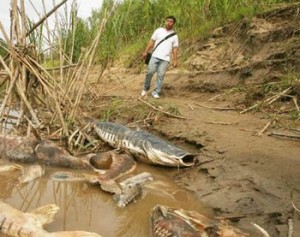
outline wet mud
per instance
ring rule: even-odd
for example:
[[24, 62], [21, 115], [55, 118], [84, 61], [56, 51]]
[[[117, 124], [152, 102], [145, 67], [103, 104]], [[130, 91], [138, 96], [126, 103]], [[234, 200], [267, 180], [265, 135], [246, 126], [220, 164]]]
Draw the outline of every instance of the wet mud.
[[134, 202], [123, 208], [118, 207], [111, 194], [101, 190], [99, 186], [83, 182], [59, 182], [52, 179], [51, 176], [54, 172], [63, 171], [70, 171], [79, 173], [88, 171], [77, 170], [45, 166], [45, 174], [41, 177], [29, 183], [23, 184], [18, 184], [18, 179], [21, 174], [18, 170], [0, 174], [0, 199], [18, 209], [26, 212], [46, 204], [53, 203], [57, 204], [60, 208], [52, 223], [46, 226], [45, 229], [50, 232], [65, 230], [82, 230], [95, 232], [105, 237], [125, 237], [150, 236], [150, 211], [156, 205], [164, 205], [196, 211], [209, 215], [211, 214], [211, 210], [205, 207], [195, 197], [193, 193], [179, 187], [171, 181], [171, 177], [176, 171], [169, 169], [141, 164], [140, 163], [135, 173], [149, 172], [154, 176], [154, 181], [150, 182], [145, 185], [141, 196]]

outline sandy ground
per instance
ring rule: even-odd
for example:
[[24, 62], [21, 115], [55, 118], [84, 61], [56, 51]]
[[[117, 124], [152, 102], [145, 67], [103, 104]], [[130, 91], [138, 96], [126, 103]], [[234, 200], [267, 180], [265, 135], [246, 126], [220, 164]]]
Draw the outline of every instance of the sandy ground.
[[[172, 178], [178, 185], [194, 192], [199, 200], [214, 209], [216, 216], [225, 217], [241, 227], [250, 231], [254, 229], [252, 222], [261, 226], [273, 237], [300, 236], [299, 212], [293, 207], [293, 203], [300, 208], [300, 147], [299, 142], [300, 120], [293, 120], [289, 111], [295, 111], [295, 105], [290, 97], [280, 96], [272, 103], [258, 111], [252, 110], [241, 114], [243, 110], [284, 90], [284, 83], [293, 80], [289, 94], [298, 100], [300, 93], [299, 74], [300, 70], [299, 57], [300, 56], [298, 27], [300, 22], [299, 12], [300, 4], [294, 4], [247, 19], [215, 29], [207, 39], [191, 43], [191, 56], [186, 60], [182, 60], [178, 68], [169, 68], [165, 80], [161, 98], [156, 100], [150, 96], [140, 99], [146, 66], [140, 63], [131, 69], [125, 69], [117, 65], [110, 67], [99, 81], [91, 86], [91, 92], [103, 94], [102, 101], [95, 101], [90, 112], [95, 117], [117, 122], [130, 126], [145, 129], [199, 154], [199, 164], [191, 169], [183, 169]], [[274, 133], [284, 133], [296, 138], [275, 136]], [[155, 77], [151, 85], [154, 89]], [[262, 236], [257, 232], [252, 236]], [[167, 113], [174, 114], [170, 117]]]
[[[270, 236], [287, 236], [288, 230], [288, 220], [291, 219], [294, 226], [294, 236], [300, 236], [299, 214], [292, 206], [291, 191], [293, 190], [293, 200], [296, 205], [300, 203], [300, 191], [298, 186], [300, 182], [300, 161], [299, 157], [300, 151], [299, 140], [269, 136], [274, 131], [278, 131], [277, 126], [270, 126], [263, 132], [263, 128], [273, 119], [266, 113], [240, 113], [241, 109], [236, 104], [236, 100], [220, 96], [220, 92], [215, 93], [182, 91], [180, 89], [183, 82], [189, 77], [189, 73], [181, 68], [171, 68], [166, 75], [165, 88], [160, 99], [154, 99], [150, 95], [141, 99], [140, 94], [144, 78], [144, 73], [136, 74], [132, 70], [111, 69], [98, 85], [104, 92], [104, 98], [114, 98], [109, 101], [110, 106], [116, 104], [116, 100], [122, 100], [122, 106], [114, 108], [124, 115], [121, 117], [111, 115], [110, 120], [133, 126], [139, 126], [198, 154], [199, 164], [193, 168], [181, 170], [174, 175], [173, 180], [180, 186], [195, 193], [196, 197], [202, 202], [213, 209], [217, 217], [225, 217], [240, 227], [250, 231], [254, 231], [253, 222], [261, 226], [269, 232]], [[170, 111], [170, 107], [180, 118], [172, 117], [162, 113], [156, 113], [149, 122], [136, 121], [133, 125], [131, 120], [127, 117], [131, 107], [143, 106], [151, 111], [156, 111], [151, 106], [163, 111]], [[285, 121], [286, 125], [299, 129], [299, 121]], [[127, 108], [125, 113], [121, 107]], [[209, 100], [218, 95], [217, 99]]]

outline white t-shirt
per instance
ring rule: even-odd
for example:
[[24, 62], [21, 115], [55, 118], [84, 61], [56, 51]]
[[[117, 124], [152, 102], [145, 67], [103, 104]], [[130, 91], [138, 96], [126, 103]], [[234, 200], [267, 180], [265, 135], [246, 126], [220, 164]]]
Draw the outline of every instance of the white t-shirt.
[[[179, 42], [177, 34], [173, 36], [172, 36], [166, 40], [161, 43], [160, 44], [155, 50], [152, 55], [152, 56], [166, 61], [170, 61], [171, 53], [173, 48], [175, 48], [179, 46]], [[154, 49], [156, 46], [156, 45], [168, 35], [174, 32], [173, 30], [168, 31], [164, 28], [163, 27], [156, 29], [151, 37], [151, 39], [155, 41]]]

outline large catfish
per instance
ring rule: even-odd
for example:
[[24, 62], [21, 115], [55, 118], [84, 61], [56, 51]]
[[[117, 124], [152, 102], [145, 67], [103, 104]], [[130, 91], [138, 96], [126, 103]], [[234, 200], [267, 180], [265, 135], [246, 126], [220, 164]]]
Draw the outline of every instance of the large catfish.
[[121, 149], [125, 149], [133, 155], [139, 159], [148, 163], [156, 164], [164, 166], [177, 167], [184, 167], [191, 166], [195, 164], [195, 155], [180, 148], [162, 139], [147, 132], [143, 131], [135, 131], [128, 128], [122, 125], [117, 124], [109, 122], [97, 122], [99, 123], [94, 123], [96, 132], [102, 140], [108, 143], [113, 147]]

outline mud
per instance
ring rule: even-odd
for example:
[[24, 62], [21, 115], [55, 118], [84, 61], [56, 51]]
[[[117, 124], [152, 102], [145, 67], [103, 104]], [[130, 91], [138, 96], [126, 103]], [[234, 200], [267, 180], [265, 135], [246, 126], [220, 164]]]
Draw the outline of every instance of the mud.
[[[57, 182], [51, 179], [51, 174], [58, 171], [70, 171], [70, 169], [65, 169], [46, 166], [46, 171], [44, 176], [28, 184], [17, 185], [17, 180], [20, 174], [17, 170], [9, 174], [0, 175], [0, 194], [1, 200], [6, 202], [23, 211], [28, 211], [45, 204], [54, 203], [58, 205], [60, 209], [54, 219], [54, 222], [46, 226], [46, 230], [50, 232], [61, 230], [83, 230], [97, 233], [106, 237], [119, 237], [150, 236], [150, 211], [156, 204], [169, 205], [179, 208], [184, 208], [190, 210], [195, 210], [209, 216], [213, 213], [196, 199], [193, 193], [177, 186], [171, 179], [169, 171], [164, 168], [156, 168], [141, 164], [136, 172], [138, 173], [147, 171], [153, 174], [154, 181], [144, 186], [142, 195], [133, 203], [124, 208], [118, 207], [111, 194], [101, 190], [99, 186], [90, 184], [83, 182]], [[74, 172], [83, 172], [80, 170], [75, 170], [71, 169]]]
[[[149, 236], [149, 211], [157, 204], [197, 211], [203, 214], [228, 219], [238, 227], [260, 236], [251, 223], [259, 224], [273, 237], [286, 237], [291, 229], [289, 223], [293, 223], [293, 237], [300, 236], [300, 215], [293, 206], [292, 201], [300, 209], [300, 148], [299, 141], [300, 121], [291, 116], [290, 111], [295, 112], [295, 105], [291, 99], [283, 98], [270, 106], [244, 113], [239, 112], [272, 95], [265, 89], [277, 87], [273, 92], [281, 93], [283, 79], [292, 74], [296, 79], [292, 85], [291, 95], [299, 95], [299, 41], [299, 3], [288, 7], [273, 11], [218, 28], [205, 40], [200, 40], [192, 45], [190, 59], [181, 63], [178, 68], [170, 67], [165, 79], [163, 91], [160, 99], [156, 100], [149, 96], [141, 100], [140, 96], [146, 68], [125, 69], [117, 65], [108, 69], [99, 82], [96, 71], [91, 73], [96, 76], [90, 87], [102, 97], [97, 100], [87, 101], [86, 113], [95, 118], [120, 123], [135, 129], [144, 129], [176, 144], [199, 154], [197, 166], [185, 169], [169, 169], [138, 164], [138, 170], [152, 173], [156, 181], [148, 185], [141, 199], [125, 208], [119, 208], [113, 201], [110, 195], [89, 184], [56, 183], [49, 178], [49, 169], [42, 179], [26, 186], [22, 190], [16, 188], [12, 177], [6, 177], [5, 185], [1, 185], [1, 198], [16, 205], [23, 210], [49, 202], [56, 202], [62, 208], [56, 221], [47, 228], [52, 229], [82, 229], [96, 232], [104, 236]], [[271, 136], [273, 132], [287, 132], [295, 134], [295, 138]]]
[[[300, 22], [299, 13], [299, 3], [248, 19], [216, 29], [208, 39], [199, 41], [192, 45], [191, 57], [176, 68], [170, 67], [165, 78], [163, 91], [159, 100], [153, 99], [150, 95], [140, 100], [146, 67], [141, 73], [134, 69], [126, 69], [118, 67], [109, 68], [101, 81], [96, 86], [102, 89], [104, 102], [100, 100], [96, 106], [103, 106], [102, 114], [107, 115], [105, 104], [114, 106], [109, 115], [105, 119], [127, 125], [137, 129], [144, 129], [171, 141], [194, 152], [198, 152], [199, 165], [192, 168], [177, 171], [168, 170], [175, 183], [181, 187], [194, 193], [196, 199], [213, 209], [213, 215], [230, 220], [239, 227], [254, 232], [254, 236], [260, 236], [251, 223], [259, 224], [273, 237], [288, 237], [289, 223], [293, 223], [293, 236], [300, 236], [300, 214], [293, 208], [291, 194], [294, 189], [294, 205], [300, 207], [300, 191], [298, 186], [300, 182], [300, 153], [299, 138], [300, 124], [299, 119], [293, 119], [289, 111], [295, 111], [295, 105], [291, 99], [282, 98], [270, 106], [243, 113], [241, 111], [281, 91], [287, 87], [280, 87], [290, 71], [299, 78], [299, 33], [298, 26]], [[291, 95], [297, 95], [299, 79], [292, 83]], [[294, 137], [272, 136], [276, 132], [296, 135]], [[171, 112], [174, 116], [162, 112]], [[152, 83], [153, 89], [155, 81], [155, 76]]]

